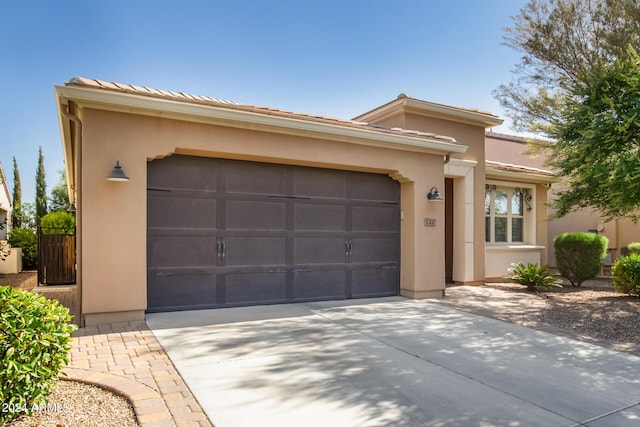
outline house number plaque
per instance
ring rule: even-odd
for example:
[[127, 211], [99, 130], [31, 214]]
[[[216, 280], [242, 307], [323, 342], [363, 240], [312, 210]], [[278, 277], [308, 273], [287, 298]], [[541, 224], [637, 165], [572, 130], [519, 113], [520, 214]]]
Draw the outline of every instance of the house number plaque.
[[424, 218], [424, 226], [436, 226], [436, 219], [434, 218]]

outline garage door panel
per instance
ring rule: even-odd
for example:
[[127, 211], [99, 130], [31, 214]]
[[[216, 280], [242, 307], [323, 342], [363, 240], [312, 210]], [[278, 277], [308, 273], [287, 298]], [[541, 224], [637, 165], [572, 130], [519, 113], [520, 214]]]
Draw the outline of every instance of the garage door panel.
[[294, 272], [294, 301], [306, 301], [322, 299], [343, 299], [347, 297], [346, 288], [346, 272], [342, 270], [335, 271], [306, 271]]
[[148, 215], [148, 227], [194, 228], [215, 228], [216, 224], [216, 213], [217, 203], [215, 199], [207, 198], [165, 197], [154, 197], [148, 197], [148, 212], [153, 213]]
[[363, 200], [389, 202], [398, 202], [399, 198], [398, 183], [390, 179], [388, 176], [376, 174], [360, 173], [352, 173], [349, 177], [349, 189], [350, 197], [355, 200]]
[[245, 162], [226, 162], [226, 192], [231, 193], [260, 194], [277, 195], [286, 195], [286, 183], [285, 168], [281, 166], [268, 164]]
[[345, 239], [341, 237], [303, 237], [294, 239], [294, 264], [345, 264]]
[[259, 273], [233, 274], [227, 275], [225, 280], [226, 284], [225, 286], [226, 304], [281, 303], [287, 301], [286, 282], [286, 272], [275, 272], [273, 273]]
[[285, 230], [286, 208], [285, 203], [279, 202], [249, 201], [240, 200], [228, 200], [226, 203], [226, 228], [234, 230]]
[[148, 164], [148, 186], [152, 188], [177, 189], [216, 192], [218, 183], [218, 175], [217, 173], [219, 161], [211, 159], [176, 155], [153, 161]]
[[346, 228], [346, 207], [337, 205], [307, 204], [296, 203], [294, 206], [294, 229], [302, 231], [309, 230], [336, 231], [344, 231]]
[[148, 305], [152, 310], [159, 311], [212, 307], [218, 304], [216, 297], [217, 293], [216, 276], [211, 274], [192, 272], [187, 272], [186, 274], [174, 273], [151, 273], [148, 279]]
[[399, 244], [397, 236], [384, 238], [384, 237], [373, 238], [369, 237], [352, 239], [352, 263], [385, 263], [396, 262], [399, 258]]
[[148, 264], [149, 268], [160, 267], [179, 267], [202, 266], [215, 266], [217, 257], [216, 240], [214, 236], [200, 235], [185, 234], [181, 235], [152, 235], [148, 236], [149, 241]]
[[315, 168], [293, 168], [293, 196], [316, 198], [327, 198], [344, 199], [346, 196], [346, 188], [345, 173], [340, 171]]
[[353, 207], [352, 222], [353, 231], [387, 231], [394, 232], [397, 230], [399, 217], [399, 210], [397, 206], [359, 206]]
[[226, 254], [224, 258], [225, 265], [230, 266], [276, 265], [281, 265], [286, 264], [286, 237], [227, 237], [225, 240], [225, 246]]
[[379, 266], [367, 268], [356, 269], [352, 271], [351, 298], [359, 298], [385, 296], [397, 295], [399, 288], [399, 271], [396, 265], [392, 265]]

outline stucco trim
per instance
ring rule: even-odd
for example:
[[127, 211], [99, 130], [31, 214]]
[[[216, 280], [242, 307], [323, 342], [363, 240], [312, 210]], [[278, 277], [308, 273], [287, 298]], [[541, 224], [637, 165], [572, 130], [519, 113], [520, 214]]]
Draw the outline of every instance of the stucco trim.
[[549, 184], [559, 182], [559, 178], [554, 176], [536, 174], [534, 173], [530, 173], [507, 171], [499, 170], [487, 165], [485, 170], [487, 179], [500, 179], [513, 181], [514, 180], [521, 182], [543, 184]]
[[291, 117], [281, 117], [214, 106], [196, 104], [119, 92], [70, 86], [55, 86], [59, 110], [69, 101], [75, 101], [86, 107], [94, 107], [99, 109], [179, 119], [249, 129], [328, 139], [363, 145], [381, 147], [390, 149], [442, 155], [467, 152], [467, 146], [457, 144], [452, 138], [450, 143], [424, 137], [414, 137], [372, 130], [308, 121]]
[[420, 115], [448, 120], [456, 122], [489, 128], [501, 125], [504, 120], [491, 113], [457, 107], [425, 101], [405, 96], [400, 96], [399, 98], [355, 118], [354, 120], [377, 121], [401, 112], [408, 112]]

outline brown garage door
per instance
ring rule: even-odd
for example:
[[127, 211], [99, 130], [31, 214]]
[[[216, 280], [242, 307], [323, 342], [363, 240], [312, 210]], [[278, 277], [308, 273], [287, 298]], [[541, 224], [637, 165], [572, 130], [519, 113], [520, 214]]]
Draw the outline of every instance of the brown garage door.
[[161, 311], [398, 295], [399, 288], [399, 184], [386, 175], [175, 155], [167, 158], [150, 162], [148, 166], [148, 311]]

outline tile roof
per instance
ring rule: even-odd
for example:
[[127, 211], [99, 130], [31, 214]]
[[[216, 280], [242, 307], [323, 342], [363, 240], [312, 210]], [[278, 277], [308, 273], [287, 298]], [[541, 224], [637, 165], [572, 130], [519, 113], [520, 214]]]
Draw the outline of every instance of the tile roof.
[[487, 160], [485, 162], [486, 166], [488, 166], [500, 171], [513, 172], [526, 173], [539, 175], [544, 176], [553, 177], [554, 175], [553, 171], [519, 165], [518, 165]]
[[169, 91], [141, 86], [111, 82], [80, 77], [75, 77], [64, 84], [68, 86], [85, 87], [90, 88], [170, 100], [231, 109], [288, 118], [362, 129], [380, 132], [439, 141], [459, 145], [452, 137], [394, 127], [390, 127], [354, 120], [341, 119], [284, 110], [247, 104], [243, 104], [226, 100], [213, 98], [206, 96], [194, 95], [181, 92]]

